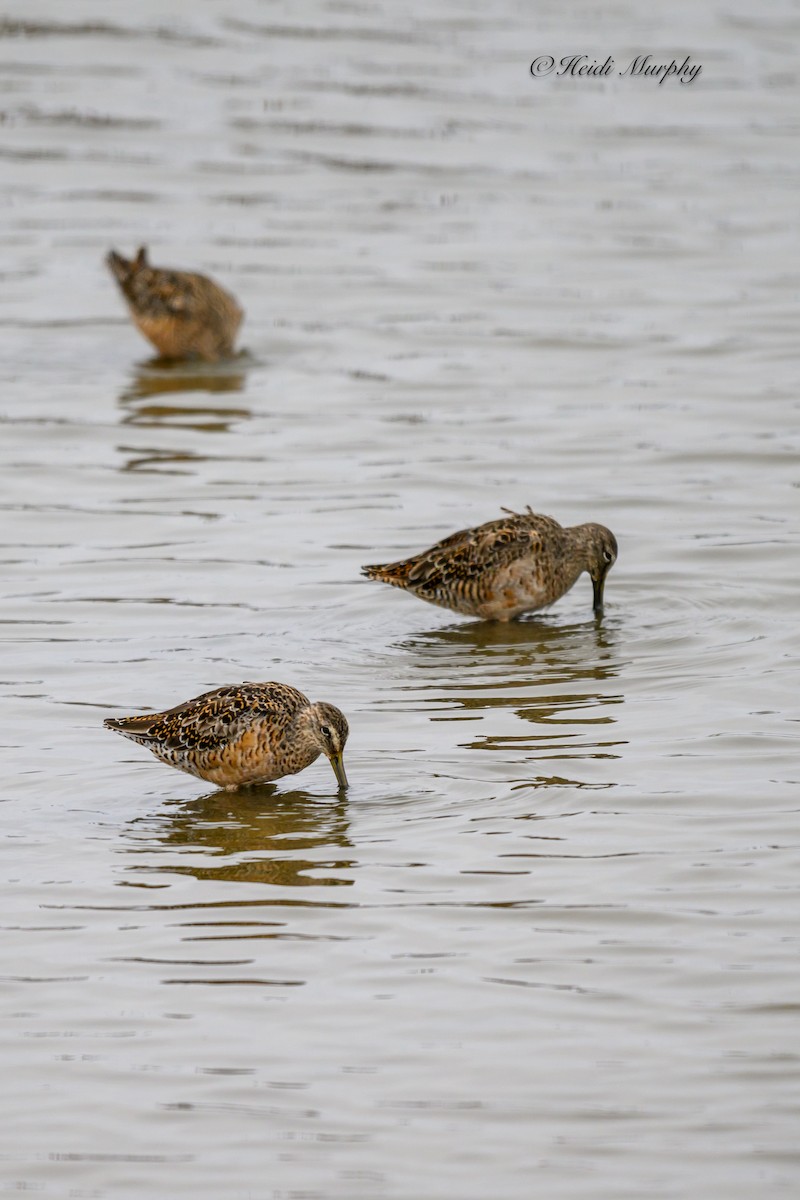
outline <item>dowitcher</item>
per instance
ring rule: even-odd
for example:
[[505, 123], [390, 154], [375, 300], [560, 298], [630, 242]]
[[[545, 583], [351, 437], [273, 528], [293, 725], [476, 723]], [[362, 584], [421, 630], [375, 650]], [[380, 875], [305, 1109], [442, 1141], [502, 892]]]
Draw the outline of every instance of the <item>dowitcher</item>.
[[431, 603], [474, 617], [505, 622], [550, 605], [567, 592], [585, 570], [593, 581], [595, 614], [602, 611], [605, 577], [618, 556], [615, 536], [602, 525], [591, 523], [565, 528], [548, 516], [534, 514], [529, 506], [524, 514], [504, 509], [506, 516], [451, 535], [424, 552], [390, 564], [362, 567], [364, 575], [410, 592]]
[[347, 720], [339, 709], [325, 702], [312, 703], [298, 689], [276, 682], [244, 683], [212, 690], [164, 712], [105, 719], [104, 725], [148, 748], [160, 761], [224, 788], [267, 782], [301, 771], [323, 754], [330, 760], [340, 789], [349, 786], [342, 761], [349, 730]]
[[201, 274], [153, 267], [147, 262], [147, 249], [142, 246], [131, 261], [112, 250], [106, 260], [122, 291], [137, 327], [163, 357], [177, 359], [192, 357], [213, 361], [232, 355], [235, 336], [244, 314], [232, 295], [211, 279]]

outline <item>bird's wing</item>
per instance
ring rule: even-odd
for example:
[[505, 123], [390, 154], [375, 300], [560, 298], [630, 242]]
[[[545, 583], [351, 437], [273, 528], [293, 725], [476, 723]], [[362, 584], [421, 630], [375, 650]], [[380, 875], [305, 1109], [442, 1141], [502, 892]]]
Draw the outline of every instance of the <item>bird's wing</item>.
[[519, 521], [502, 519], [476, 528], [459, 531], [412, 560], [408, 574], [408, 585], [428, 590], [454, 581], [475, 579], [530, 554], [541, 541], [538, 531]]
[[160, 311], [175, 317], [188, 318], [200, 307], [197, 288], [190, 274], [152, 269], [134, 276], [133, 284], [136, 294], [136, 298], [143, 308], [153, 312]]
[[288, 724], [298, 709], [308, 704], [307, 698], [296, 689], [280, 684], [253, 684], [245, 683], [215, 689], [163, 713], [107, 720], [106, 724], [144, 744], [157, 743], [167, 748], [201, 750], [210, 750], [237, 739], [258, 718], [271, 719], [280, 725], [283, 720]]

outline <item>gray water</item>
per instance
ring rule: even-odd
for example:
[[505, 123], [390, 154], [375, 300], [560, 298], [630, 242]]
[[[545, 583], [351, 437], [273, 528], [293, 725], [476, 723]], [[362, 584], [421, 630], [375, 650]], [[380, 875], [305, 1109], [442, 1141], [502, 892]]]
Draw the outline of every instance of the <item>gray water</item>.
[[[1, 1191], [49, 1196], [217, 1200], [643, 1200], [795, 1198], [800, 1190], [797, 679], [798, 625], [798, 7], [792, 2], [707, 4], [322, 3], [7, 0], [0, 30], [3, 374], [0, 407], [3, 794]], [[587, 577], [544, 616], [510, 627], [470, 622], [359, 578], [359, 565], [418, 551], [449, 532], [528, 504], [568, 524], [593, 519], [614, 529], [621, 550], [596, 624]], [[212, 793], [102, 729], [103, 716], [171, 705], [218, 684], [273, 677], [340, 705], [351, 720], [347, 798], [337, 797], [327, 763], [251, 793]], [[212, 368], [159, 366], [129, 321], [102, 257], [144, 243], [157, 264], [203, 270], [234, 291], [246, 310], [241, 359]], [[702, 63], [693, 85], [628, 78], [531, 78], [532, 58], [581, 52], [625, 65], [639, 52]]]

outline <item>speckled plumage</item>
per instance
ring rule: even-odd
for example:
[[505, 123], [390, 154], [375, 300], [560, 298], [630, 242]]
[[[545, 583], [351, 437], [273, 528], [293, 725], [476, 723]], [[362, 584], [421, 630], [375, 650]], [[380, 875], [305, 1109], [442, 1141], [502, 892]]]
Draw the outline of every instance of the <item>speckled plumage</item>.
[[104, 720], [105, 726], [147, 747], [161, 761], [221, 787], [231, 788], [270, 781], [302, 771], [323, 753], [329, 758], [340, 787], [348, 786], [341, 755], [349, 733], [347, 720], [337, 707], [323, 702], [311, 703], [305, 695], [293, 687], [275, 682], [245, 683], [217, 688], [164, 712]]
[[588, 571], [594, 584], [594, 611], [602, 611], [604, 579], [617, 557], [617, 541], [605, 526], [590, 524], [564, 528], [551, 517], [534, 514], [529, 507], [524, 514], [505, 510], [507, 516], [455, 533], [420, 554], [390, 564], [366, 566], [361, 571], [368, 577], [405, 590], [429, 602], [463, 614], [489, 620], [508, 621], [550, 605], [570, 589], [583, 571]]
[[244, 314], [232, 295], [215, 282], [202, 274], [155, 268], [148, 263], [146, 247], [141, 247], [134, 259], [128, 260], [114, 251], [109, 252], [106, 261], [122, 291], [138, 329], [155, 347], [162, 356], [175, 359], [197, 357], [207, 361], [214, 361], [232, 355], [236, 335]]

